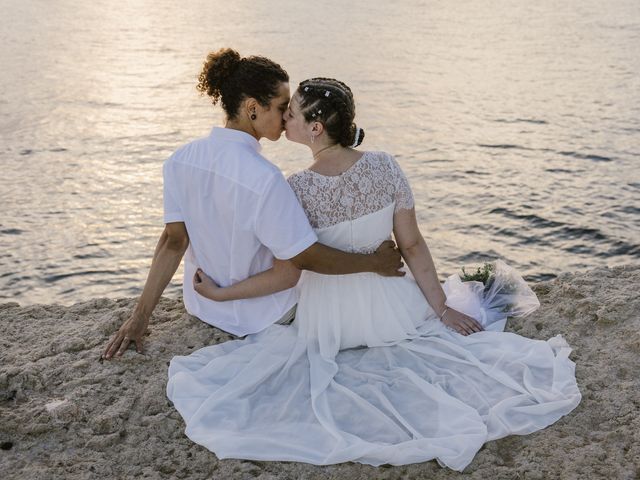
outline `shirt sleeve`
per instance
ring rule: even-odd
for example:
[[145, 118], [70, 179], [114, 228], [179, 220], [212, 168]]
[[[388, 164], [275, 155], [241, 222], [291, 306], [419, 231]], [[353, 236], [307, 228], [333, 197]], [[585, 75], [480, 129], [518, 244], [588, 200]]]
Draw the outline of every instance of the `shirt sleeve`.
[[392, 164], [395, 180], [395, 195], [394, 193], [395, 207], [394, 212], [404, 209], [408, 210], [414, 208], [414, 199], [410, 185], [404, 173], [397, 162], [394, 157], [391, 157]]
[[173, 192], [174, 185], [175, 181], [168, 166], [170, 161], [166, 161], [163, 166], [163, 197], [164, 219], [164, 223], [184, 222], [184, 219], [178, 202]]
[[282, 174], [275, 175], [260, 198], [255, 217], [255, 231], [260, 242], [268, 248], [277, 259], [285, 260], [294, 257], [306, 249], [317, 241], [317, 237], [294, 193]]

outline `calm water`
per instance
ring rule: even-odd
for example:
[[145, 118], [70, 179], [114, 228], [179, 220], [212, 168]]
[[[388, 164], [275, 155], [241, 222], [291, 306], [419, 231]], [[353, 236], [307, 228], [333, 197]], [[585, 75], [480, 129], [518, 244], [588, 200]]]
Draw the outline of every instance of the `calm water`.
[[[195, 91], [196, 76], [208, 51], [231, 45], [245, 55], [260, 53], [284, 64], [294, 84], [310, 76], [333, 76], [348, 82], [357, 97], [357, 121], [368, 133], [363, 148], [395, 152], [413, 184], [421, 226], [442, 275], [500, 256], [535, 281], [594, 266], [631, 263], [640, 261], [640, 27], [640, 4], [637, 0], [485, 1], [408, 0], [393, 6], [384, 1], [348, 2], [329, 0], [308, 6], [296, 0], [175, 2], [167, 0], [93, 1], [3, 0], [0, 28], [0, 199], [0, 299], [31, 303], [71, 303], [99, 296], [134, 296], [141, 291], [162, 224], [161, 162], [179, 145], [207, 133], [223, 116]], [[309, 151], [284, 139], [274, 144], [263, 139], [264, 153], [288, 174], [309, 165]], [[181, 269], [167, 293], [176, 295], [181, 281]]]

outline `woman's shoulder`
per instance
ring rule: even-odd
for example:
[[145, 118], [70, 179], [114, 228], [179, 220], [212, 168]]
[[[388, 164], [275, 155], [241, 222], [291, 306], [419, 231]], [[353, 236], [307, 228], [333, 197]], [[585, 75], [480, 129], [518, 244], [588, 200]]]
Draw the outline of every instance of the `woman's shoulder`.
[[370, 150], [372, 151], [366, 151], [363, 155], [367, 158], [368, 162], [377, 164], [386, 165], [391, 165], [396, 164], [395, 157], [391, 154], [385, 151], [376, 151]]
[[399, 173], [401, 169], [394, 155], [385, 151], [366, 151], [365, 155], [367, 159], [365, 163], [366, 163], [372, 167], [383, 170], [389, 172]]
[[293, 173], [286, 176], [287, 180], [290, 184], [293, 184], [298, 182], [304, 178], [308, 173], [307, 169], [303, 170], [301, 170]]
[[393, 155], [388, 152], [384, 151], [370, 150], [368, 150], [364, 152], [371, 157], [369, 158], [380, 160], [388, 160], [393, 158]]
[[286, 177], [287, 182], [297, 196], [301, 195], [303, 190], [304, 190], [303, 186], [307, 183], [309, 183], [308, 176], [310, 172], [306, 169], [291, 174]]

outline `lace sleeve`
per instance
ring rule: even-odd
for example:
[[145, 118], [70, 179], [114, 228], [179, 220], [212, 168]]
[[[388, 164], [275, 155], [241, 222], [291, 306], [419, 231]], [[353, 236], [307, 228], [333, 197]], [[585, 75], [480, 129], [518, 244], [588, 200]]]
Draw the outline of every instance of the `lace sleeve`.
[[410, 185], [404, 173], [395, 159], [396, 158], [392, 158], [393, 171], [395, 178], [395, 201], [396, 203], [394, 211], [397, 212], [403, 209], [412, 209], [415, 205], [413, 196]]

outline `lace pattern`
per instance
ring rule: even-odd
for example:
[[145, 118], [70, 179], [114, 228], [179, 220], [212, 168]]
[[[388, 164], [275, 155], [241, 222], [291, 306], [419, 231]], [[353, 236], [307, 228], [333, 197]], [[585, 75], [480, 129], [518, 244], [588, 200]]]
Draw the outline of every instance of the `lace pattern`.
[[325, 228], [346, 221], [352, 220], [377, 211], [395, 202], [395, 211], [402, 209], [410, 209], [414, 207], [414, 200], [408, 181], [393, 156], [385, 152], [373, 152], [367, 151], [353, 166], [338, 176], [326, 176], [307, 169], [289, 176], [288, 181], [306, 213], [313, 228]]

